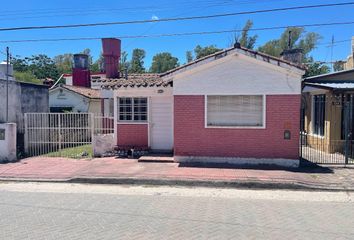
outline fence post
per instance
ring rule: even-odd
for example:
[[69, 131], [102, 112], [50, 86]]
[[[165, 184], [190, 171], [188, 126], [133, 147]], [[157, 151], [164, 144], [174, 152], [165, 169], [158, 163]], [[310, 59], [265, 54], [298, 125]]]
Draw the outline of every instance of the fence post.
[[90, 113], [91, 125], [90, 123], [91, 127], [90, 125], [91, 129], [91, 141], [92, 153], [94, 156], [94, 141], [95, 125], [95, 118], [94, 113]]
[[28, 135], [28, 113], [25, 113], [24, 116], [24, 120], [25, 130], [24, 141], [25, 153], [26, 155], [30, 152], [27, 151], [29, 151], [28, 140], [29, 140]]
[[349, 164], [348, 163], [349, 157], [349, 123], [350, 117], [349, 112], [350, 114], [349, 102], [345, 102], [344, 108], [345, 106], [344, 113], [344, 124], [345, 148], [345, 165]]
[[59, 151], [59, 156], [61, 156], [61, 115], [62, 114], [58, 113], [58, 136], [59, 148], [58, 153]]

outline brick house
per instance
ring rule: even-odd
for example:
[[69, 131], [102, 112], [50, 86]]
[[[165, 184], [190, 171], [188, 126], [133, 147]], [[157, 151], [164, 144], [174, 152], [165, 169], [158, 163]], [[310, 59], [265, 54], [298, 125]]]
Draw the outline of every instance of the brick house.
[[159, 152], [173, 152], [175, 162], [205, 162], [255, 164], [273, 164], [287, 166], [299, 166], [299, 148], [301, 81], [304, 71], [302, 67], [294, 63], [240, 47], [236, 46], [186, 64], [160, 75], [152, 74], [138, 75], [133, 78], [107, 79], [103, 85], [103, 91], [114, 91], [115, 139], [118, 148], [143, 148]]

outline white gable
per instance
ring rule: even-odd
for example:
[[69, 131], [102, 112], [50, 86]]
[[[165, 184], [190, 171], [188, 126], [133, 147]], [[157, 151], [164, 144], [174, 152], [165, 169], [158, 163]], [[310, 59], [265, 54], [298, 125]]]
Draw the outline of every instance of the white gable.
[[89, 106], [89, 99], [79, 94], [60, 87], [58, 87], [49, 91], [49, 106], [52, 107], [72, 107], [74, 112], [88, 112]]
[[214, 95], [231, 94], [235, 95], [250, 94], [265, 94], [269, 95], [292, 94], [301, 94], [301, 87], [302, 71], [284, 68], [252, 57], [237, 53], [233, 53], [225, 57], [204, 64], [169, 77], [173, 79], [173, 95]]

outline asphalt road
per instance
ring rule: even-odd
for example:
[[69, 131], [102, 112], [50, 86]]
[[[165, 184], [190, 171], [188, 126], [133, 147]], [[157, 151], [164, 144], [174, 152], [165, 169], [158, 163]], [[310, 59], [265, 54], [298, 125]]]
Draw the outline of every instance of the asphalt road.
[[265, 191], [199, 188], [145, 187], [137, 187], [102, 185], [56, 184], [0, 183], [0, 239], [184, 239], [342, 239], [354, 239], [354, 193], [321, 193], [278, 191]]

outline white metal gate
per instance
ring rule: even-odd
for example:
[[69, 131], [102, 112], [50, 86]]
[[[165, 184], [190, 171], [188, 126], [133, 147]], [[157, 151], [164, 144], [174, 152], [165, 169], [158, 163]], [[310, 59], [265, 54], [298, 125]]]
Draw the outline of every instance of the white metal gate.
[[90, 155], [92, 152], [92, 141], [94, 130], [94, 115], [91, 113], [25, 113], [25, 151], [27, 156], [54, 156], [77, 157]]
[[74, 158], [85, 157], [91, 157], [93, 154], [93, 148], [92, 144], [94, 136], [102, 134], [111, 134], [114, 132], [113, 117], [108, 117], [99, 115], [95, 115], [92, 113], [25, 113], [25, 150], [26, 156], [62, 157], [70, 157]]

